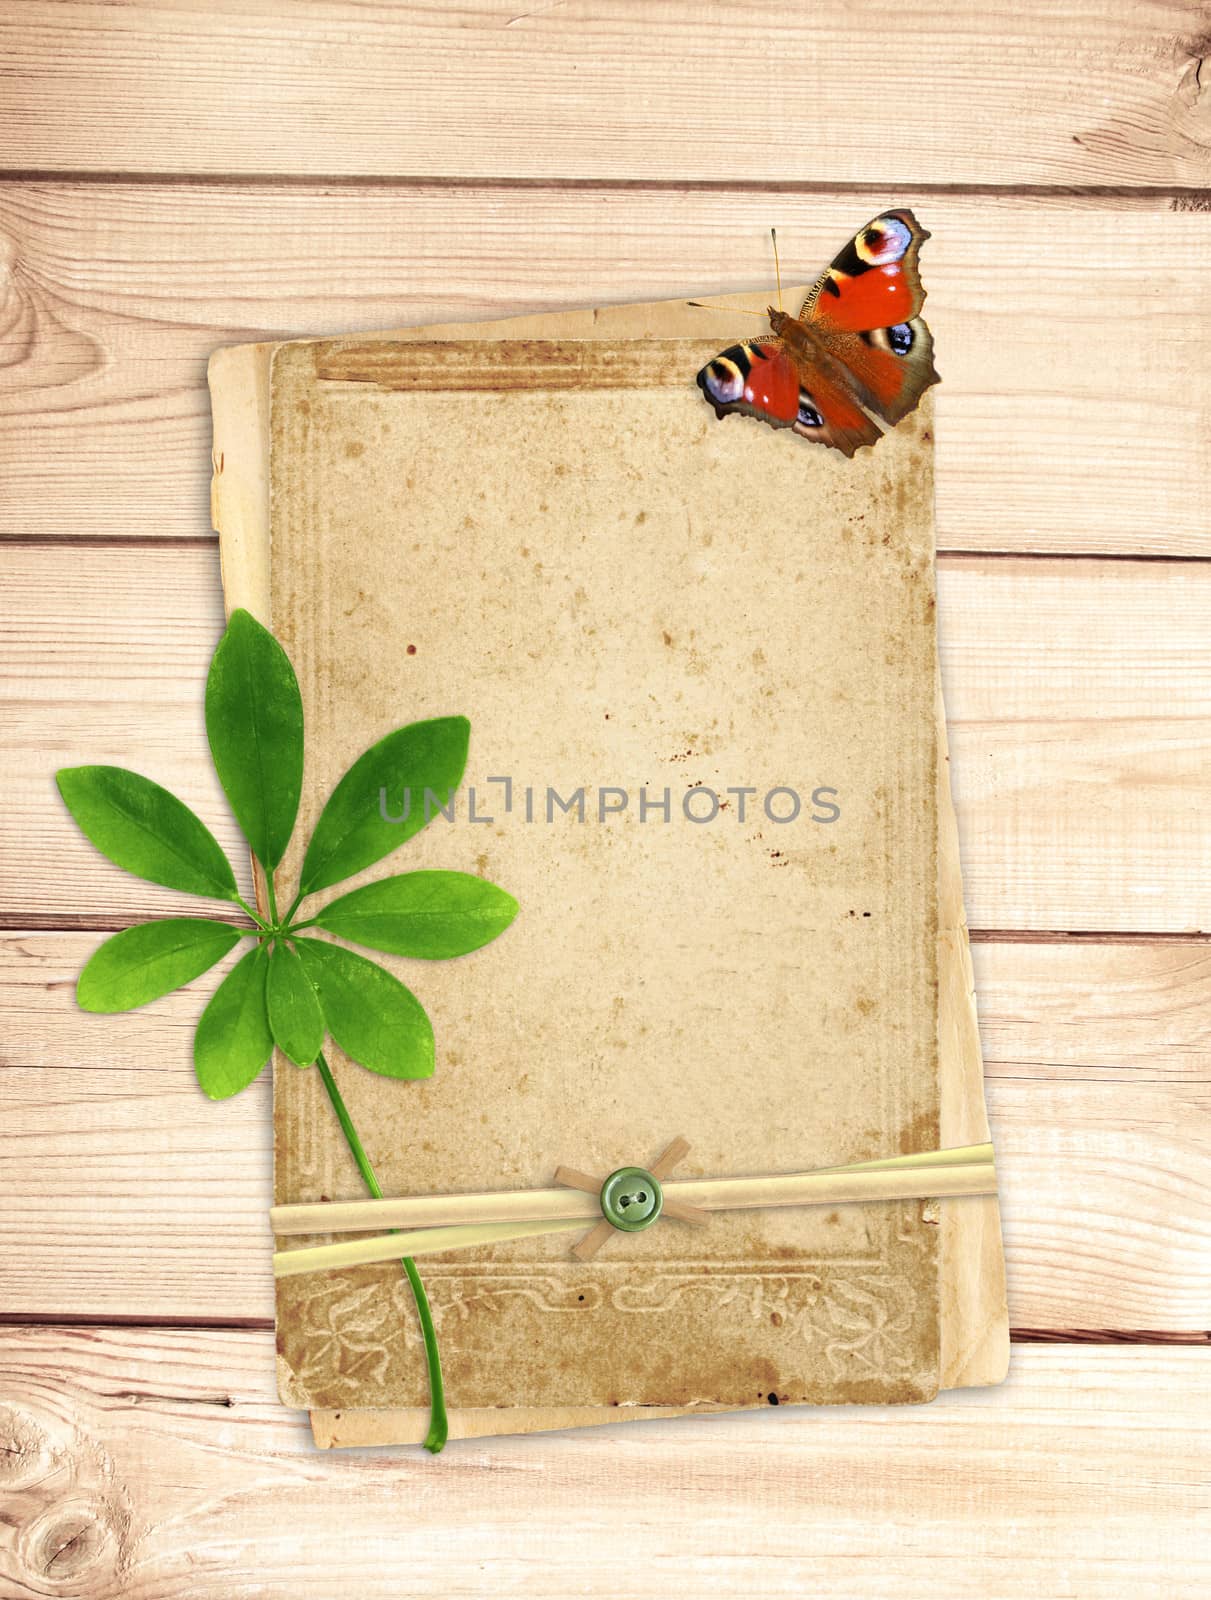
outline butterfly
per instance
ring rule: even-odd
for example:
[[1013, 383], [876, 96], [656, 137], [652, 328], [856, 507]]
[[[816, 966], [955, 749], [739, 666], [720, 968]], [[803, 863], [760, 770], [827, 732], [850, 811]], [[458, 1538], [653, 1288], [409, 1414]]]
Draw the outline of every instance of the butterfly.
[[727, 348], [697, 374], [697, 383], [719, 419], [736, 411], [837, 449], [848, 457], [882, 437], [880, 421], [893, 426], [917, 406], [924, 391], [940, 379], [933, 365], [933, 339], [920, 314], [925, 296], [917, 265], [921, 244], [930, 237], [910, 210], [891, 210], [875, 218], [854, 236], [812, 287], [797, 318], [779, 309], [767, 308], [773, 335]]

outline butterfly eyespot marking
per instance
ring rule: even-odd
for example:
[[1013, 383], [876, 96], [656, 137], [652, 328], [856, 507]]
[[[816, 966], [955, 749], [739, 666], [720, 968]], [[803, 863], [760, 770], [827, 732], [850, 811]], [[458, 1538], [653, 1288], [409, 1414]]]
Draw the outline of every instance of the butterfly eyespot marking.
[[800, 390], [797, 418], [798, 423], [804, 426], [814, 428], [823, 428], [824, 420], [821, 414], [806, 391]]
[[745, 394], [745, 376], [738, 363], [727, 356], [719, 356], [698, 374], [698, 381], [707, 396], [717, 407], [737, 403]]
[[885, 328], [862, 331], [859, 336], [868, 346], [889, 352], [900, 357], [907, 356], [917, 343], [917, 334], [911, 323], [905, 322]]
[[855, 240], [856, 251], [864, 262], [872, 266], [886, 266], [900, 261], [906, 253], [912, 241], [912, 233], [908, 226], [897, 217], [885, 216], [870, 224]]

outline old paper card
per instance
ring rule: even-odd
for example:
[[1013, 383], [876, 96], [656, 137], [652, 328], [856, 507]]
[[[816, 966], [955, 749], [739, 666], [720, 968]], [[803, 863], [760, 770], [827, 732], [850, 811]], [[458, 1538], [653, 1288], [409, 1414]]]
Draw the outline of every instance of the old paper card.
[[[223, 530], [223, 561], [229, 604], [247, 603], [267, 615], [265, 496], [263, 439], [267, 415], [265, 376], [269, 347], [248, 347], [220, 353], [211, 367], [216, 417], [216, 522]], [[1003, 1273], [995, 1201], [975, 1201], [944, 1207], [939, 1229], [943, 1250], [943, 1349], [947, 1384], [999, 1380], [1006, 1354]], [[943, 1140], [948, 1143], [982, 1137], [986, 1131], [953, 826], [948, 787], [941, 767], [941, 877], [938, 885], [944, 918], [939, 933], [943, 984], [939, 1014], [944, 1075]], [[518, 319], [486, 327], [484, 332], [567, 333], [583, 339], [622, 333], [684, 332], [686, 322], [695, 322], [678, 303]], [[574, 1425], [620, 1415], [619, 1410], [568, 1407], [456, 1410], [452, 1418], [454, 1434]], [[327, 1443], [383, 1442], [419, 1437], [422, 1417], [409, 1411], [358, 1413], [345, 1410], [316, 1413], [317, 1437]], [[409, 331], [400, 337], [471, 332], [465, 327]], [[381, 1397], [369, 1385], [357, 1404], [382, 1405]], [[657, 1414], [646, 1407], [623, 1415]]]
[[[463, 819], [439, 819], [410, 845], [406, 866], [473, 866], [517, 896], [523, 913], [495, 948], [409, 976], [439, 1022], [439, 1068], [434, 1080], [402, 1090], [344, 1064], [342, 1086], [388, 1192], [538, 1186], [561, 1158], [594, 1171], [650, 1159], [678, 1131], [693, 1144], [691, 1175], [789, 1170], [936, 1146], [939, 1134], [936, 1052], [936, 776], [931, 454], [919, 416], [855, 463], [825, 459], [761, 429], [718, 426], [685, 383], [686, 361], [707, 357], [679, 342], [335, 343], [280, 350], [272, 371], [271, 501], [274, 629], [300, 668], [314, 760], [302, 807], [303, 834], [338, 775], [378, 734], [402, 721], [466, 711], [474, 729]], [[552, 1239], [429, 1266], [426, 1282], [443, 1323], [448, 1390], [463, 1404], [616, 1404], [926, 1398], [938, 1385], [937, 1236], [918, 1202], [828, 1212], [716, 1218], [702, 1237], [665, 1225], [584, 1266]], [[397, 1311], [398, 1271], [390, 1267], [283, 1282], [279, 1290], [279, 1338], [295, 1402], [339, 1407], [357, 1394], [360, 1346], [376, 1342], [383, 1400], [419, 1404], [425, 1381], [401, 1331], [377, 1345]], [[277, 1169], [281, 1200], [333, 1192], [338, 1131], [314, 1112], [314, 1075], [285, 1076]]]

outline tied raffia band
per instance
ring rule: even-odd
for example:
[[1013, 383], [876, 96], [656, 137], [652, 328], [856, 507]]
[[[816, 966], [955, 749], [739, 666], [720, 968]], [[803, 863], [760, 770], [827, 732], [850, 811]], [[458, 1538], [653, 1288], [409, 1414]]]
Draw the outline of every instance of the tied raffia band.
[[996, 1177], [992, 1145], [987, 1143], [798, 1173], [715, 1179], [674, 1179], [670, 1175], [691, 1148], [677, 1137], [650, 1167], [619, 1167], [603, 1181], [569, 1167], [558, 1167], [554, 1189], [283, 1205], [270, 1209], [271, 1224], [276, 1235], [355, 1233], [394, 1228], [377, 1236], [276, 1252], [273, 1258], [275, 1278], [567, 1232], [585, 1233], [571, 1253], [589, 1261], [615, 1232], [639, 1232], [663, 1217], [692, 1226], [705, 1225], [712, 1211], [995, 1195]]

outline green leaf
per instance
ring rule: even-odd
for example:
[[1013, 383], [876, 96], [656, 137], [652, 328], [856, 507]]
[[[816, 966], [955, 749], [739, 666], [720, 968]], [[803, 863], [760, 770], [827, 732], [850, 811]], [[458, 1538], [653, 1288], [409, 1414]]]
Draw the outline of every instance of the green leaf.
[[197, 1079], [204, 1093], [213, 1100], [227, 1099], [251, 1084], [269, 1060], [274, 1045], [266, 1010], [266, 980], [269, 962], [267, 947], [259, 944], [239, 961], [217, 989], [199, 1020], [194, 1039], [194, 1060]]
[[176, 918], [150, 922], [122, 931], [102, 944], [88, 961], [77, 980], [77, 1001], [83, 1011], [112, 1013], [136, 1009], [192, 981], [224, 957], [239, 941], [240, 931], [222, 923], [206, 919]]
[[207, 680], [205, 700], [206, 727], [215, 768], [239, 825], [263, 868], [271, 872], [279, 863], [290, 840], [297, 813], [303, 774], [303, 707], [295, 673], [286, 654], [273, 636], [244, 609], [235, 610], [213, 657]]
[[[427, 789], [443, 806], [460, 783], [466, 762], [470, 728], [465, 717], [449, 717], [414, 723], [393, 732], [361, 755], [336, 786], [320, 817], [306, 851], [298, 890], [305, 895], [330, 886], [375, 863], [413, 837], [427, 823], [425, 797]], [[407, 820], [396, 822], [385, 821], [380, 811], [380, 793], [386, 790], [388, 815], [404, 812], [406, 791], [409, 796]]]
[[127, 769], [105, 765], [60, 769], [56, 776], [60, 793], [77, 824], [94, 845], [116, 865], [148, 881], [196, 895], [235, 900], [239, 896], [233, 871], [217, 841], [199, 818], [186, 805], [159, 785]]
[[280, 939], [275, 942], [271, 953], [266, 990], [267, 1013], [274, 1040], [290, 1060], [300, 1067], [312, 1065], [322, 1046], [325, 1032], [325, 1015], [312, 983], [295, 951]]
[[473, 875], [451, 871], [422, 870], [383, 879], [354, 890], [324, 907], [315, 918], [316, 925], [355, 943], [402, 956], [435, 960], [460, 956], [488, 944], [509, 926], [519, 910], [516, 900], [500, 888]]
[[371, 1071], [393, 1078], [417, 1079], [431, 1076], [434, 1070], [434, 1041], [432, 1027], [422, 1005], [402, 983], [375, 963], [341, 947], [318, 940], [299, 937], [296, 945], [305, 967], [320, 996], [329, 1032], [347, 1056]]

